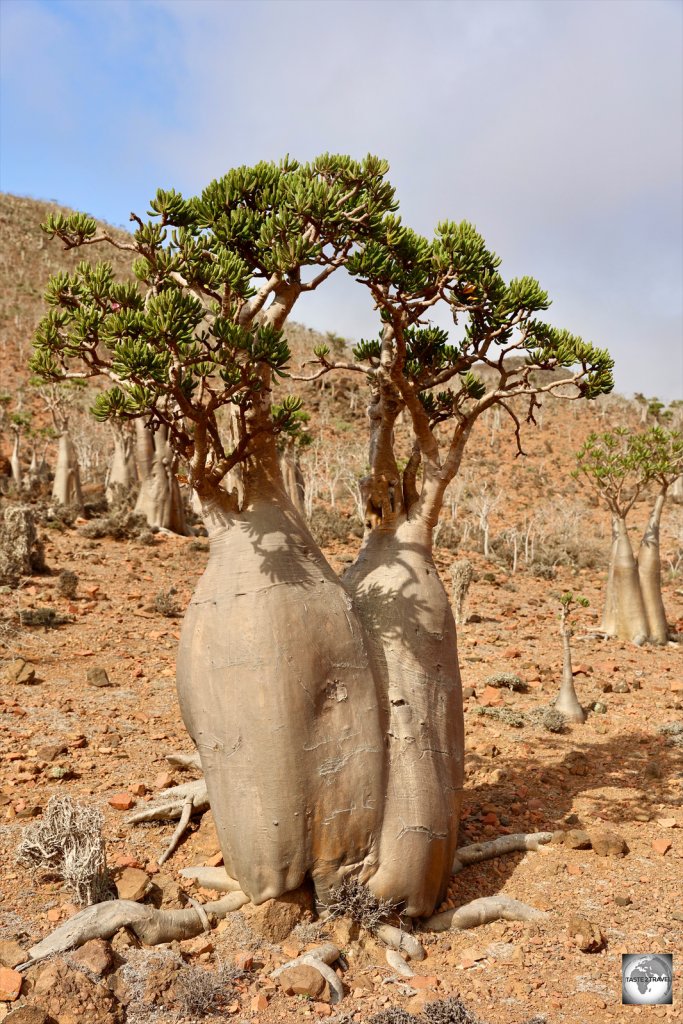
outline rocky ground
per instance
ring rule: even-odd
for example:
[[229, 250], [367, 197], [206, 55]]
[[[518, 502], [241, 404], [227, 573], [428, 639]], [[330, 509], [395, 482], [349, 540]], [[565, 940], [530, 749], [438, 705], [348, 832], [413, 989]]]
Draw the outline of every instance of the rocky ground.
[[[428, 958], [413, 966], [417, 977], [401, 979], [387, 963], [382, 945], [346, 921], [317, 924], [304, 904], [246, 908], [229, 916], [210, 935], [153, 949], [136, 949], [127, 933], [25, 972], [20, 992], [14, 971], [29, 946], [75, 912], [73, 897], [59, 879], [15, 863], [23, 830], [44, 813], [49, 797], [68, 795], [103, 811], [108, 860], [120, 893], [170, 908], [180, 906], [187, 893], [208, 900], [178, 875], [185, 865], [221, 863], [210, 812], [198, 819], [177, 852], [160, 870], [156, 860], [173, 831], [173, 825], [128, 826], [125, 809], [143, 807], [163, 787], [193, 775], [168, 766], [165, 753], [191, 749], [178, 713], [173, 678], [179, 619], [160, 613], [153, 596], [174, 589], [170, 603], [183, 607], [207, 559], [205, 540], [158, 535], [151, 546], [132, 541], [86, 540], [74, 529], [47, 531], [47, 564], [79, 575], [75, 599], [59, 595], [57, 574], [35, 577], [2, 598], [4, 609], [51, 607], [70, 620], [58, 628], [5, 627], [0, 704], [0, 963], [0, 1015], [18, 1023], [46, 1018], [14, 1015], [23, 1005], [45, 1010], [57, 1023], [202, 1020], [198, 997], [210, 980], [224, 992], [221, 1019], [268, 1023], [318, 1019], [367, 1022], [380, 1010], [399, 1006], [417, 1015], [424, 1003], [457, 994], [483, 1022], [517, 1024], [541, 1013], [550, 1024], [621, 1020], [621, 953], [683, 951], [683, 808], [683, 748], [675, 723], [683, 731], [683, 679], [679, 646], [641, 649], [600, 639], [592, 630], [594, 610], [578, 625], [574, 643], [576, 684], [583, 706], [595, 705], [585, 725], [550, 733], [532, 713], [553, 701], [562, 664], [555, 603], [549, 592], [580, 588], [598, 610], [602, 580], [597, 571], [561, 569], [552, 584], [525, 573], [512, 574], [471, 554], [477, 573], [468, 601], [469, 622], [460, 628], [459, 651], [466, 694], [467, 782], [462, 844], [510, 832], [551, 830], [558, 840], [536, 852], [516, 854], [467, 868], [453, 880], [446, 906], [456, 906], [478, 896], [505, 892], [548, 913], [538, 924], [495, 923], [467, 932], [423, 936]], [[331, 1007], [328, 993], [289, 995], [269, 976], [275, 967], [329, 937], [343, 949], [345, 1000]], [[681, 624], [683, 595], [674, 582], [665, 589], [670, 619]], [[681, 1001], [672, 1007], [629, 1008], [627, 1013], [676, 1020]], [[486, 682], [503, 672], [514, 673], [526, 684], [524, 693]], [[349, 551], [340, 543], [328, 551], [333, 565], [340, 568]], [[445, 575], [454, 553], [441, 549], [437, 558]]]

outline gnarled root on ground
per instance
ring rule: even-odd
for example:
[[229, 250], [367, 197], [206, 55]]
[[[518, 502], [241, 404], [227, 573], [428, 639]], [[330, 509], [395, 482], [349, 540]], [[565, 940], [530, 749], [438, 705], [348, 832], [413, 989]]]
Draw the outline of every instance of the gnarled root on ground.
[[420, 942], [411, 934], [400, 928], [387, 924], [381, 924], [375, 931], [376, 937], [391, 949], [401, 952], [413, 960], [420, 961], [425, 959], [426, 954]]
[[329, 941], [286, 963], [275, 970], [270, 975], [271, 979], [276, 979], [284, 970], [304, 965], [311, 966], [319, 972], [328, 984], [331, 992], [331, 1004], [337, 1004], [342, 1000], [344, 994], [343, 987], [338, 977], [329, 965], [335, 962], [340, 957], [340, 951], [338, 947]]
[[455, 851], [452, 873], [456, 874], [467, 866], [514, 852], [533, 851], [538, 850], [539, 846], [549, 843], [552, 838], [552, 832], [539, 832], [535, 833], [519, 833], [500, 836], [496, 839], [461, 847]]
[[231, 893], [218, 900], [181, 910], [159, 910], [130, 900], [113, 900], [87, 907], [58, 928], [47, 937], [29, 950], [30, 960], [19, 966], [20, 971], [51, 955], [77, 947], [94, 938], [110, 939], [120, 928], [129, 927], [145, 946], [192, 938], [202, 933], [210, 923], [210, 916], [221, 919], [250, 901], [242, 891]]
[[179, 870], [180, 877], [194, 881], [198, 887], [219, 892], [234, 892], [240, 890], [240, 883], [228, 875], [224, 867], [193, 866]]
[[476, 899], [461, 907], [436, 914], [422, 921], [421, 926], [424, 930], [437, 932], [449, 930], [468, 929], [499, 920], [528, 921], [542, 919], [546, 914], [527, 904], [503, 895], [498, 895]]
[[158, 858], [158, 864], [162, 865], [174, 853], [187, 829], [191, 818], [208, 810], [210, 805], [205, 781], [201, 779], [163, 790], [159, 795], [158, 799], [125, 818], [126, 824], [135, 824], [152, 821], [174, 820], [179, 819], [178, 824], [168, 844]]

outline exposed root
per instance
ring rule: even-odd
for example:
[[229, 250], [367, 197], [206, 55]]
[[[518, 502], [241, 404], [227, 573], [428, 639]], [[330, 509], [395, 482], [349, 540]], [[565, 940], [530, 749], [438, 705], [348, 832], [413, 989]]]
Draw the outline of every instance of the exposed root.
[[193, 866], [179, 870], [180, 876], [195, 881], [199, 887], [219, 892], [234, 892], [240, 890], [240, 883], [228, 875], [224, 867]]
[[331, 994], [331, 1001], [333, 1005], [339, 1003], [343, 998], [344, 993], [342, 984], [334, 971], [329, 965], [339, 958], [340, 954], [339, 948], [329, 941], [303, 955], [285, 963], [270, 974], [271, 979], [275, 979], [285, 970], [303, 965], [311, 966], [318, 971], [329, 985]]
[[415, 973], [407, 963], [403, 956], [396, 950], [388, 948], [385, 952], [387, 962], [392, 969], [399, 975], [406, 978], [414, 977]]
[[503, 895], [475, 899], [462, 907], [437, 914], [421, 922], [421, 927], [429, 931], [464, 930], [499, 920], [528, 921], [542, 919], [546, 914], [529, 905]]
[[124, 819], [127, 824], [135, 824], [152, 821], [176, 820], [181, 818], [188, 798], [192, 797], [192, 804], [191, 815], [201, 814], [210, 808], [205, 780], [200, 779], [161, 791], [158, 796], [157, 800], [136, 811]]
[[397, 927], [386, 924], [382, 924], [375, 931], [376, 936], [390, 948], [394, 950], [400, 951], [407, 955], [410, 959], [418, 961], [425, 959], [426, 954], [420, 942], [412, 935]]
[[270, 975], [271, 979], [275, 979], [284, 971], [301, 965], [307, 957], [313, 957], [329, 965], [334, 962], [339, 958], [341, 952], [338, 946], [331, 942], [326, 942], [302, 955], [285, 963], [273, 971]]
[[159, 866], [163, 865], [175, 851], [187, 829], [192, 813], [194, 805], [194, 799], [191, 795], [186, 797], [178, 824], [165, 851], [159, 856], [158, 861]]
[[520, 833], [501, 836], [493, 840], [469, 845], [456, 850], [453, 864], [452, 873], [456, 874], [466, 866], [513, 852], [538, 850], [539, 846], [550, 842], [552, 838], [552, 832], [540, 832], [536, 833]]
[[184, 753], [173, 753], [165, 755], [166, 759], [171, 766], [185, 768], [193, 767], [201, 769], [201, 763], [200, 756], [198, 752], [188, 754]]
[[249, 902], [249, 898], [242, 892], [233, 892], [220, 899], [203, 905], [201, 913], [194, 906], [188, 909], [163, 911], [129, 900], [113, 900], [89, 907], [77, 914], [47, 937], [29, 950], [30, 960], [17, 969], [24, 969], [49, 956], [77, 947], [94, 938], [110, 939], [121, 927], [130, 927], [144, 945], [150, 945], [192, 938], [202, 933], [209, 922], [208, 914], [220, 919]]

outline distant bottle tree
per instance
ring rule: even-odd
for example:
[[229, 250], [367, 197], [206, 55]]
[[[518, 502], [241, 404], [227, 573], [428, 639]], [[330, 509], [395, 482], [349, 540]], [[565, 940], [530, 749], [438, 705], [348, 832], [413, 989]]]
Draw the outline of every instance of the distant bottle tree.
[[[683, 469], [683, 435], [657, 426], [640, 434], [634, 434], [624, 428], [590, 435], [578, 453], [576, 475], [590, 486], [610, 511], [612, 518], [612, 541], [602, 626], [605, 634], [640, 644], [647, 642], [662, 644], [668, 642], [669, 634], [661, 591], [660, 525], [667, 492]], [[626, 520], [639, 497], [647, 488], [654, 489], [655, 499], [637, 556], [634, 556]]]
[[[57, 275], [47, 287], [48, 312], [38, 328], [32, 368], [49, 381], [100, 375], [108, 382], [93, 410], [100, 419], [145, 419], [155, 435], [161, 431], [191, 489], [210, 536], [210, 559], [184, 620], [177, 663], [178, 690], [183, 718], [200, 754], [227, 871], [255, 902], [295, 889], [309, 876], [321, 897], [350, 874], [415, 917], [430, 914], [445, 895], [456, 847], [463, 787], [463, 714], [453, 614], [432, 557], [432, 537], [449, 483], [457, 473], [475, 421], [495, 405], [508, 415], [517, 438], [542, 397], [593, 398], [612, 389], [609, 353], [539, 319], [550, 300], [536, 281], [527, 277], [506, 281], [499, 272], [499, 260], [471, 224], [443, 222], [429, 239], [402, 224], [383, 160], [324, 155], [307, 165], [288, 160], [234, 169], [188, 201], [174, 191], [159, 191], [128, 243], [110, 236], [84, 215], [52, 216], [45, 228], [71, 248], [107, 244], [129, 252], [136, 282], [118, 283], [108, 263], [80, 263], [73, 273]], [[366, 532], [361, 550], [342, 580], [332, 570], [282, 483], [281, 443], [302, 430], [301, 400], [276, 393], [293, 373], [283, 328], [298, 301], [343, 267], [366, 289], [378, 315], [378, 336], [357, 345], [353, 358], [340, 359], [327, 344], [317, 348], [311, 379], [344, 367], [362, 374], [369, 387], [369, 471], [362, 482]], [[412, 455], [398, 467], [394, 425], [403, 411], [412, 429]], [[441, 307], [458, 327], [453, 338], [429, 319]]]

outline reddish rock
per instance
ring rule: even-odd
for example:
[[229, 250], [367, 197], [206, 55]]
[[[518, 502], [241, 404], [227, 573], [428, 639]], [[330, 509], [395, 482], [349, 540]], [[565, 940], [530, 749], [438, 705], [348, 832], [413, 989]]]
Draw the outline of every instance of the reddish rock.
[[124, 868], [115, 881], [116, 888], [119, 899], [137, 901], [142, 900], [150, 887], [150, 881], [149, 877], [145, 871], [137, 868]]
[[0, 1001], [4, 1001], [13, 1002], [18, 998], [21, 990], [23, 979], [21, 973], [11, 968], [4, 967], [0, 967]]
[[284, 970], [278, 977], [279, 984], [286, 995], [303, 995], [315, 999], [322, 995], [326, 983], [320, 972], [311, 966], [301, 965]]
[[155, 779], [154, 784], [154, 788], [157, 790], [161, 790], [172, 787], [176, 784], [174, 777], [170, 773], [165, 771], [158, 774]]
[[628, 848], [625, 839], [620, 835], [609, 830], [603, 829], [594, 829], [589, 832], [591, 844], [594, 851], [598, 856], [605, 856], [622, 857], [628, 852]]
[[584, 952], [596, 952], [603, 948], [606, 944], [606, 939], [598, 925], [579, 915], [572, 915], [568, 921], [568, 932], [572, 941], [578, 948]]
[[136, 801], [130, 792], [122, 792], [116, 794], [109, 799], [108, 802], [110, 806], [117, 810], [125, 811], [130, 809], [135, 806]]
[[92, 939], [76, 950], [71, 955], [71, 961], [99, 979], [113, 969], [115, 962], [113, 951], [110, 943], [102, 939]]
[[251, 1002], [251, 1010], [254, 1012], [264, 1012], [268, 1007], [268, 998], [262, 993], [254, 996]]
[[0, 966], [12, 969], [18, 965], [25, 962], [29, 959], [28, 955], [24, 949], [16, 942], [12, 940], [0, 940]]
[[660, 838], [652, 841], [652, 847], [655, 852], [663, 856], [665, 855], [672, 845], [671, 841], [666, 838]]
[[436, 976], [425, 976], [415, 975], [410, 979], [409, 983], [412, 988], [419, 989], [435, 989], [438, 984], [438, 980]]

